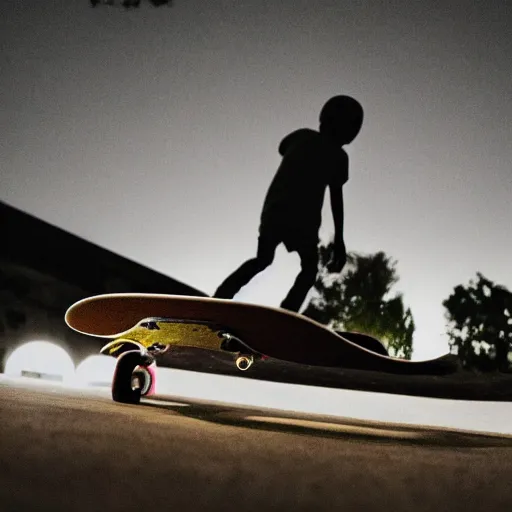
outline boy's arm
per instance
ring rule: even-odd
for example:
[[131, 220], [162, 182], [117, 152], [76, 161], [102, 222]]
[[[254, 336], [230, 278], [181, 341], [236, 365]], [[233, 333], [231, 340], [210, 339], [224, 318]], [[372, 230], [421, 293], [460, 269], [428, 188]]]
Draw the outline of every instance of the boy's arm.
[[335, 231], [334, 238], [334, 253], [333, 258], [328, 266], [329, 272], [340, 272], [345, 264], [346, 262], [346, 252], [343, 235], [344, 221], [344, 209], [342, 183], [330, 184], [330, 192], [331, 206]]
[[344, 228], [344, 213], [343, 190], [343, 186], [348, 179], [348, 166], [349, 168], [348, 155], [342, 150], [342, 160], [340, 168], [331, 176], [331, 180], [329, 184], [331, 204], [335, 232], [334, 237], [334, 252], [333, 257], [328, 266], [329, 272], [340, 272], [346, 263], [346, 251], [343, 234]]

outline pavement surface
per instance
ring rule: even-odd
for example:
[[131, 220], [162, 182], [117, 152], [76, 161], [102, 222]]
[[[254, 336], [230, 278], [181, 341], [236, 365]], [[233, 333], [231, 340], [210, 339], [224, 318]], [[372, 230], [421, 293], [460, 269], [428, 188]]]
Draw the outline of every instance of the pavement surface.
[[138, 406], [113, 403], [105, 390], [68, 390], [60, 387], [0, 379], [0, 511], [122, 511], [159, 508], [163, 510], [238, 511], [288, 510], [299, 511], [337, 510], [392, 511], [504, 511], [512, 508], [512, 437], [450, 430], [402, 426], [239, 407], [210, 402], [152, 399]]

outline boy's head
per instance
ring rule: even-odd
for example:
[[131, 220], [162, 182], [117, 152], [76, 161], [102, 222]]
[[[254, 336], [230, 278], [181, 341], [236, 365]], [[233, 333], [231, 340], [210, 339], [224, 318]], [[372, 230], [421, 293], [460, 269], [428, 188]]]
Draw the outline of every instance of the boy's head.
[[354, 140], [361, 128], [364, 114], [362, 106], [353, 98], [348, 96], [340, 95], [331, 98], [326, 102], [321, 111], [320, 116], [320, 132], [332, 138], [341, 145], [348, 144]]

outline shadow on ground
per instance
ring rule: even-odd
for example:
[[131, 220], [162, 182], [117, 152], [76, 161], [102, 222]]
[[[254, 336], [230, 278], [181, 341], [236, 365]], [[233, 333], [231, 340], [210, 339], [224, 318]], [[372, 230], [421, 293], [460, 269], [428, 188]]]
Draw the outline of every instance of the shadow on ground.
[[385, 423], [373, 421], [359, 421], [354, 419], [299, 414], [241, 407], [232, 407], [196, 401], [186, 401], [182, 400], [170, 401], [160, 398], [142, 399], [141, 406], [168, 411], [178, 415], [212, 423], [237, 427], [328, 438], [340, 438], [357, 442], [364, 441], [381, 443], [473, 448], [502, 447], [512, 448], [512, 436], [481, 433], [442, 428], [436, 428]]

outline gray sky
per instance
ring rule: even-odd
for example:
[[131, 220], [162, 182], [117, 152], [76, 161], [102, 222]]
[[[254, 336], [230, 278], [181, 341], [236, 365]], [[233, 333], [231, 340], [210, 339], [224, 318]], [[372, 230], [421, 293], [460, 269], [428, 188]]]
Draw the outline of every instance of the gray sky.
[[[365, 106], [365, 123], [359, 136], [349, 148], [351, 177], [345, 188], [345, 239], [348, 250], [366, 252], [384, 251], [398, 261], [399, 285], [417, 323], [413, 358], [436, 357], [447, 350], [442, 302], [457, 284], [468, 282], [478, 271], [511, 289], [512, 102], [511, 97], [512, 10], [503, 1], [473, 2], [460, 0], [373, 2], [246, 0], [175, 0], [174, 8], [143, 6], [133, 13], [107, 7], [90, 9], [87, 0], [4, 0], [0, 25], [2, 49], [0, 57], [0, 199], [128, 257], [211, 293], [228, 273], [255, 253], [260, 207], [279, 160], [277, 147], [284, 135], [299, 127], [317, 127], [318, 111], [328, 97], [340, 93], [353, 95]], [[278, 306], [299, 270], [298, 256], [279, 249], [274, 266], [240, 293], [240, 299]], [[333, 231], [326, 201], [322, 237], [327, 238]]]

